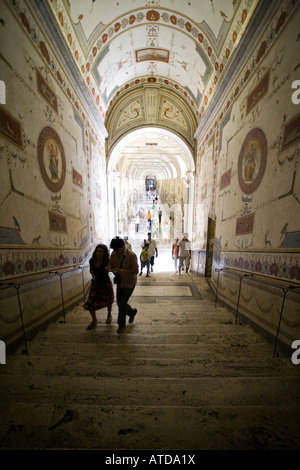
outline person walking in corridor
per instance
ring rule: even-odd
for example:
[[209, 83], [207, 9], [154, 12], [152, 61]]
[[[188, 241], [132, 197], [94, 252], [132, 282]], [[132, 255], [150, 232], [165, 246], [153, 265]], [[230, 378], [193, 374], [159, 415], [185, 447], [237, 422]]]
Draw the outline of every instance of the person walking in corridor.
[[143, 269], [146, 265], [147, 271], [146, 277], [150, 277], [149, 270], [150, 253], [149, 252], [149, 244], [146, 242], [144, 245], [144, 247], [140, 255], [140, 264], [141, 264], [139, 276], [141, 276], [143, 271]]
[[184, 233], [182, 239], [178, 242], [179, 252], [179, 261], [180, 259], [178, 275], [179, 274], [180, 276], [181, 270], [182, 268], [183, 270], [183, 264], [185, 264], [186, 272], [186, 276], [188, 276], [189, 266], [190, 268], [191, 250], [191, 244], [189, 240], [188, 239], [188, 234]]
[[139, 229], [140, 219], [139, 215], [137, 214], [135, 218], [135, 232], [138, 233]]
[[128, 239], [128, 236], [124, 236], [125, 249], [126, 248], [127, 248], [131, 250], [132, 250], [132, 246]]
[[151, 272], [153, 272], [153, 269], [155, 257], [158, 257], [158, 252], [157, 245], [156, 241], [152, 239], [152, 235], [151, 232], [148, 232], [148, 238], [144, 244], [142, 244], [142, 248], [144, 248], [146, 242], [149, 246], [150, 262]]
[[178, 271], [178, 267], [179, 251], [179, 245], [178, 247], [179, 238], [176, 238], [173, 244], [172, 245], [172, 258], [174, 261], [175, 273], [179, 272]]
[[96, 247], [89, 262], [90, 266], [90, 272], [92, 276], [91, 284], [88, 298], [83, 307], [91, 313], [92, 321], [85, 329], [90, 330], [95, 327], [97, 323], [96, 310], [107, 307], [107, 316], [106, 323], [109, 324], [112, 320], [111, 312], [114, 299], [113, 285], [106, 269], [106, 268], [109, 263], [109, 251], [106, 245], [100, 244], [96, 246]]
[[110, 262], [106, 269], [113, 272], [115, 275], [116, 291], [118, 310], [118, 333], [124, 333], [126, 326], [126, 316], [129, 316], [129, 323], [133, 322], [137, 312], [137, 308], [133, 308], [127, 303], [133, 292], [137, 282], [137, 275], [139, 271], [137, 257], [135, 253], [129, 249], [125, 247], [125, 243], [123, 239], [117, 237], [111, 240], [110, 246], [113, 250], [110, 258]]
[[151, 230], [151, 225], [152, 221], [151, 216], [152, 218], [151, 213], [149, 209], [147, 215], [148, 226], [148, 230]]
[[159, 207], [158, 215], [159, 219], [159, 226], [161, 224], [162, 212], [161, 208]]

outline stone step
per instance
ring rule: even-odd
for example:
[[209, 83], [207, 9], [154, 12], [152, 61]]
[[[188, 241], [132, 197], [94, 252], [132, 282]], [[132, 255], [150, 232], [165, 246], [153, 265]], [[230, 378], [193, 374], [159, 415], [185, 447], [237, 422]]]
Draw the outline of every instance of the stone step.
[[[176, 342], [177, 337], [180, 344], [183, 341], [185, 336], [188, 343], [207, 340], [209, 342], [217, 337], [223, 338], [240, 337], [248, 336], [251, 341], [253, 340], [263, 342], [262, 338], [258, 338], [252, 328], [246, 325], [242, 325], [222, 324], [218, 325], [180, 324], [176, 323], [170, 324], [139, 324], [138, 319], [132, 324], [127, 326], [127, 330], [125, 330], [125, 335], [138, 342], [151, 341], [160, 343], [163, 337], [170, 337], [170, 341]], [[37, 337], [39, 341], [54, 339], [73, 342], [74, 334], [78, 340], [85, 342], [93, 341], [95, 336], [101, 336], [104, 340], [113, 342], [121, 340], [119, 336], [114, 335], [118, 326], [114, 320], [110, 325], [105, 325], [105, 320], [99, 321], [95, 327], [91, 330], [87, 332], [86, 327], [89, 321], [84, 323], [68, 323], [60, 325], [56, 327], [48, 328], [46, 332], [41, 332]], [[136, 334], [136, 338], [132, 337]]]
[[118, 455], [118, 450], [126, 450], [149, 449], [154, 456], [158, 454], [157, 450], [174, 449], [182, 450], [193, 456], [192, 450], [286, 450], [287, 441], [290, 450], [299, 450], [300, 420], [300, 408], [291, 406], [272, 406], [184, 407], [152, 407], [112, 406], [106, 405], [101, 407], [81, 404], [57, 403], [33, 404], [24, 401], [7, 407], [0, 403], [0, 419], [4, 424], [0, 430], [0, 439], [3, 449], [28, 449], [28, 442], [31, 449], [74, 449], [106, 449], [105, 455]]
[[[160, 322], [164, 324], [171, 324], [181, 322], [193, 324], [194, 321], [197, 324], [235, 324], [235, 316], [227, 310], [224, 311], [216, 310], [209, 311], [208, 309], [204, 310], [197, 310], [197, 308], [186, 308], [178, 311], [178, 307], [172, 309], [168, 306], [159, 305], [159, 307], [147, 304], [140, 305], [136, 303], [132, 304], [138, 311], [136, 319], [140, 324], [149, 324], [153, 322]], [[89, 312], [78, 308], [76, 310], [67, 313], [65, 318], [67, 323], [85, 322], [90, 320], [90, 316]], [[96, 312], [98, 321], [105, 322], [107, 311], [104, 309]], [[118, 314], [117, 309], [113, 307], [112, 312], [113, 321], [116, 321]], [[238, 324], [242, 323], [238, 318]], [[60, 316], [60, 321], [63, 319]]]
[[139, 340], [135, 334], [132, 339], [128, 341], [130, 334], [120, 337], [116, 333], [116, 339], [114, 344], [110, 341], [105, 341], [100, 335], [94, 334], [96, 340], [92, 342], [90, 337], [89, 342], [82, 343], [75, 340], [71, 343], [44, 341], [38, 344], [34, 342], [28, 345], [28, 349], [29, 355], [40, 355], [49, 356], [65, 354], [71, 357], [79, 357], [94, 354], [96, 360], [103, 357], [116, 358], [122, 357], [124, 353], [128, 359], [139, 358], [145, 359], [154, 358], [191, 359], [218, 358], [230, 357], [241, 360], [245, 357], [258, 358], [263, 356], [268, 357], [272, 360], [272, 348], [267, 345], [262, 345], [258, 339], [256, 343], [250, 342], [248, 337], [225, 340], [222, 342], [215, 343], [212, 337], [211, 345], [207, 341], [192, 344], [167, 342], [167, 340], [161, 338], [164, 343], [148, 343], [144, 341], [145, 336], [140, 336]]
[[[232, 357], [249, 354], [258, 357], [262, 355], [272, 357], [273, 345], [260, 337], [248, 325], [244, 326], [237, 325], [199, 326], [166, 325], [162, 326], [154, 325], [140, 325], [136, 323], [127, 326], [125, 332], [121, 335], [116, 334], [117, 324], [108, 325], [99, 323], [93, 330], [86, 331], [85, 325], [71, 324], [51, 325], [46, 332], [40, 332], [28, 346], [29, 354], [38, 355], [51, 355], [64, 353], [68, 355], [77, 354], [86, 354], [88, 348], [89, 353], [101, 354], [101, 347], [103, 350], [102, 355], [123, 355], [118, 349], [126, 347], [128, 355], [138, 353], [142, 350], [146, 352], [142, 357], [150, 358], [152, 353], [154, 357], [163, 357], [166, 353], [168, 357], [180, 357], [188, 351], [194, 357], [207, 357], [207, 354], [228, 354]], [[175, 351], [175, 356], [171, 355]], [[187, 346], [188, 350], [184, 351]]]
[[29, 377], [21, 376], [7, 376], [1, 376], [0, 402], [7, 405], [22, 401], [30, 403], [68, 403], [91, 404], [99, 406], [111, 405], [136, 406], [198, 406], [265, 406], [280, 406], [285, 403], [294, 406], [300, 406], [299, 383], [299, 377], [285, 377], [283, 381], [281, 377], [263, 377], [247, 378], [243, 377], [186, 378], [149, 378], [89, 377], [60, 376], [48, 377], [33, 375]]
[[71, 357], [67, 355], [47, 356], [34, 356], [17, 355], [8, 356], [6, 366], [0, 369], [1, 375], [26, 376], [36, 375], [53, 376], [65, 376], [72, 375], [77, 377], [82, 376], [103, 377], [115, 377], [117, 372], [118, 377], [162, 377], [167, 378], [186, 377], [267, 377], [274, 376], [283, 378], [287, 376], [295, 376], [297, 372], [300, 378], [300, 372], [292, 363], [290, 358], [254, 358], [244, 357], [243, 361], [234, 358], [206, 359], [159, 358], [155, 359], [149, 358], [135, 358], [119, 357], [113, 358], [101, 356], [101, 360], [95, 360], [95, 355], [82, 355], [78, 357]]
[[[138, 310], [138, 315], [135, 320], [135, 324], [140, 325], [149, 325], [153, 324], [162, 325], [193, 325], [197, 326], [206, 325], [234, 325], [235, 323], [233, 317], [219, 317], [215, 316], [214, 318], [210, 315], [205, 315], [201, 314], [195, 315], [190, 315], [190, 314], [179, 316], [174, 315], [166, 318], [155, 315], [150, 316], [146, 314], [141, 315]], [[81, 316], [71, 317], [67, 316], [65, 323], [70, 324], [74, 324], [79, 323], [85, 326], [92, 320], [89, 314], [79, 315]], [[97, 317], [98, 323], [104, 324], [106, 319], [106, 312], [101, 313], [97, 312]], [[117, 322], [117, 314], [112, 311], [113, 324]], [[58, 321], [63, 322], [62, 317]], [[237, 323], [238, 325], [243, 323]]]

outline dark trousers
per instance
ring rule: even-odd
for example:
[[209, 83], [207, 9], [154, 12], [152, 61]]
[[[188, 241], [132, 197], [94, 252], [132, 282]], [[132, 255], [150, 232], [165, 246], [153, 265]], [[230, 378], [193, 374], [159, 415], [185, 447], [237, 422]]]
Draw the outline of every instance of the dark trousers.
[[128, 303], [128, 301], [134, 290], [135, 286], [131, 288], [121, 288], [119, 284], [118, 283], [116, 291], [118, 310], [118, 323], [119, 327], [122, 327], [126, 325], [126, 314], [130, 317], [135, 315], [137, 309], [133, 309]]

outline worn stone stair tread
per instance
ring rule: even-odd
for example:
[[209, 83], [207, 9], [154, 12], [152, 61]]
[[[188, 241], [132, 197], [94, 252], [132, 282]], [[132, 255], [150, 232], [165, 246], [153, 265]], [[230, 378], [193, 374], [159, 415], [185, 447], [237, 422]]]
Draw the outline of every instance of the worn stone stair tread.
[[225, 377], [203, 378], [141, 378], [94, 377], [88, 376], [80, 377], [66, 376], [42, 377], [33, 375], [29, 377], [19, 376], [2, 376], [1, 381], [0, 399], [7, 404], [14, 401], [26, 400], [31, 403], [33, 399], [36, 403], [65, 401], [79, 403], [94, 403], [100, 406], [108, 404], [120, 404], [136, 406], [142, 404], [156, 406], [206, 406], [210, 405], [217, 406], [230, 405], [234, 406], [249, 405], [280, 405], [285, 402], [295, 405], [300, 405], [299, 384], [299, 377], [287, 377], [283, 380], [279, 377], [261, 377], [249, 378], [241, 377], [229, 378]]
[[299, 450], [300, 420], [300, 407], [288, 406], [249, 406], [197, 407], [106, 406], [99, 406], [63, 403], [31, 404], [20, 402], [5, 410], [2, 416], [7, 423], [0, 430], [0, 441], [5, 442], [1, 449], [28, 449], [28, 441], [33, 449], [86, 449], [137, 450], [141, 449], [160, 450], [172, 449], [219, 450], [286, 450], [286, 437], [288, 433], [290, 450]]
[[62, 324], [49, 327], [46, 331], [39, 332], [35, 337], [39, 342], [45, 339], [62, 338], [73, 340], [74, 336], [79, 339], [84, 341], [88, 341], [95, 336], [107, 337], [113, 341], [117, 338], [135, 338], [139, 341], [143, 338], [141, 342], [148, 341], [149, 337], [156, 338], [170, 336], [170, 337], [177, 336], [199, 336], [209, 339], [217, 337], [228, 337], [247, 336], [250, 341], [258, 341], [271, 344], [259, 335], [248, 325], [219, 324], [215, 325], [193, 325], [178, 323], [173, 323], [172, 325], [164, 324], [148, 324], [140, 323], [137, 318], [133, 324], [127, 324], [124, 336], [116, 335], [116, 331], [118, 327], [117, 323], [113, 320], [111, 324], [105, 324], [105, 320], [98, 320], [97, 325], [91, 330], [87, 331], [86, 327], [90, 320], [91, 319], [79, 324]]
[[16, 355], [10, 356], [5, 367], [0, 369], [0, 376], [9, 374], [20, 375], [31, 375], [42, 374], [46, 376], [58, 375], [59, 376], [66, 375], [85, 376], [83, 375], [110, 377], [120, 376], [133, 377], [181, 377], [183, 372], [185, 377], [233, 377], [244, 376], [248, 377], [265, 376], [275, 376], [282, 377], [295, 375], [297, 371], [300, 379], [300, 370], [296, 369], [289, 358], [274, 358], [271, 362], [269, 358], [252, 358], [244, 357], [242, 365], [240, 359], [231, 358], [209, 359], [156, 358], [134, 358], [129, 359], [125, 357], [119, 358], [101, 357], [101, 360], [95, 361], [95, 355], [86, 355], [79, 358], [66, 355], [48, 356]]
[[[150, 345], [171, 344], [203, 344], [205, 339], [206, 344], [209, 345], [216, 341], [230, 345], [237, 342], [244, 344], [249, 343], [249, 335], [246, 333], [240, 332], [233, 334], [220, 332], [215, 334], [196, 333], [192, 334], [179, 333], [173, 334], [172, 333], [166, 334], [143, 335], [136, 333], [134, 338], [132, 334], [128, 334], [125, 339], [120, 339], [112, 330], [109, 335], [106, 331], [93, 331], [89, 336], [84, 334], [77, 339], [77, 345], [82, 344], [110, 344], [108, 345], [119, 344], [122, 340], [126, 345], [135, 344], [146, 344]], [[69, 341], [71, 342], [71, 335], [58, 335], [56, 341], [61, 345]], [[41, 338], [41, 345], [50, 344], [51, 340], [51, 335]], [[252, 340], [252, 344], [261, 344], [257, 338]]]
[[[215, 325], [183, 324], [175, 323], [171, 325], [165, 324], [161, 325], [155, 324], [148, 324], [140, 323], [137, 318], [134, 324], [127, 325], [130, 330], [134, 330], [135, 335], [151, 336], [172, 335], [203, 335], [207, 336], [222, 335], [247, 335], [250, 337], [257, 338], [256, 334], [248, 325], [237, 325], [234, 329], [232, 324], [224, 323]], [[71, 339], [76, 333], [76, 337], [85, 338], [89, 340], [90, 336], [97, 332], [109, 336], [112, 340], [115, 336], [116, 329], [118, 326], [114, 320], [110, 325], [105, 324], [105, 319], [99, 320], [95, 328], [87, 332], [86, 327], [89, 321], [79, 324], [69, 323], [60, 326], [60, 328], [54, 327], [48, 328], [46, 332], [40, 332], [38, 336], [39, 341], [45, 338], [54, 338], [52, 337]]]
[[[212, 311], [208, 311], [199, 310], [199, 314], [197, 311], [190, 311], [186, 310], [178, 312], [174, 311], [167, 312], [163, 315], [160, 314], [158, 310], [163, 307], [154, 307], [146, 309], [144, 305], [142, 307], [136, 304], [134, 304], [138, 311], [138, 315], [141, 319], [141, 323], [146, 324], [159, 319], [166, 321], [171, 325], [174, 320], [181, 319], [199, 321], [198, 323], [210, 321], [213, 323], [218, 320], [223, 321], [231, 321], [233, 324], [235, 320], [235, 316], [229, 312]], [[89, 313], [85, 311], [78, 311], [71, 314], [67, 311], [66, 318], [66, 322], [78, 322], [78, 320], [83, 321], [89, 318]], [[98, 318], [105, 320], [107, 311], [97, 311]], [[117, 311], [112, 310], [113, 317], [117, 320]]]
[[[225, 340], [224, 344], [214, 344], [213, 342], [209, 345], [200, 343], [196, 344], [174, 344], [168, 343], [162, 344], [150, 343], [152, 344], [142, 343], [135, 343], [129, 344], [118, 342], [114, 344], [101, 342], [101, 339], [98, 341], [86, 343], [84, 349], [81, 343], [74, 342], [70, 344], [67, 342], [63, 344], [63, 349], [66, 355], [70, 357], [77, 357], [95, 354], [95, 361], [100, 360], [101, 357], [105, 357], [118, 358], [123, 356], [120, 350], [120, 345], [126, 346], [126, 358], [158, 358], [163, 357], [167, 358], [194, 359], [214, 357], [216, 358], [231, 357], [239, 358], [241, 360], [246, 356], [254, 358], [261, 357], [262, 351], [272, 359], [272, 350], [268, 346], [262, 345], [259, 351], [256, 344], [253, 344], [246, 341], [237, 341], [236, 343], [232, 340], [229, 345]], [[29, 354], [51, 356], [55, 354], [61, 355], [62, 344], [54, 344], [51, 342], [45, 342], [40, 344], [31, 344], [28, 346]], [[100, 349], [105, 345], [104, 352]]]

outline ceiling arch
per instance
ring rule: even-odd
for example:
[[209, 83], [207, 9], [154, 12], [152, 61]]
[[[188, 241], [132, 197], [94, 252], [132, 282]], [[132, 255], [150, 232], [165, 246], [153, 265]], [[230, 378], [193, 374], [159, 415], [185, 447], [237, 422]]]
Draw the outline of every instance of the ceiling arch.
[[155, 176], [159, 179], [166, 179], [181, 178], [185, 177], [187, 172], [195, 172], [195, 165], [193, 155], [190, 149], [180, 137], [168, 130], [160, 128], [143, 128], [127, 133], [116, 145], [113, 149], [109, 157], [107, 166], [108, 172], [119, 172], [121, 176], [136, 179], [143, 179], [150, 174]]
[[194, 136], [197, 126], [197, 121], [190, 108], [177, 91], [164, 83], [153, 78], [152, 80], [135, 80], [133, 86], [126, 88], [117, 98], [109, 109], [105, 123], [108, 133], [107, 150], [108, 156], [116, 144], [125, 134], [139, 128], [154, 127], [158, 127], [166, 129], [174, 133], [183, 140], [193, 153], [195, 152], [195, 143]]

